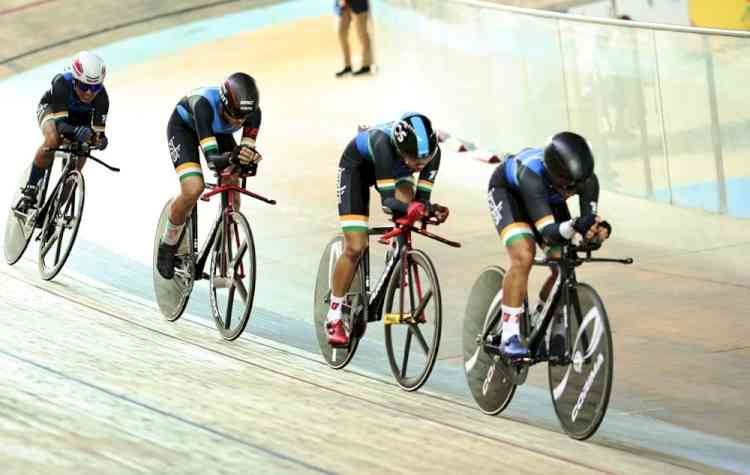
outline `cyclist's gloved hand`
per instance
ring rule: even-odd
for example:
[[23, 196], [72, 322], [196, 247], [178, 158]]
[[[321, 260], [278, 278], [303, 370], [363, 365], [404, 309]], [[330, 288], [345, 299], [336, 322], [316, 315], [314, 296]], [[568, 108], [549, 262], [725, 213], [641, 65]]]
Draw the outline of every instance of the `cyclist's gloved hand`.
[[78, 126], [74, 128], [73, 133], [76, 142], [83, 143], [87, 143], [91, 139], [95, 132], [89, 127], [83, 126]]
[[434, 203], [431, 210], [432, 215], [436, 218], [439, 223], [442, 223], [446, 221], [450, 213], [449, 208], [438, 204]]
[[248, 145], [240, 145], [238, 154], [236, 158], [237, 162], [241, 165], [245, 166], [257, 163], [262, 160], [262, 156], [257, 151], [255, 148]]
[[576, 218], [572, 226], [575, 231], [586, 237], [586, 235], [597, 222], [597, 215], [586, 215]]
[[[598, 235], [600, 239], [607, 239], [612, 236], [611, 235], [612, 231], [612, 226], [605, 220], [598, 223], [598, 227], [599, 229], [597, 235]], [[602, 230], [606, 230], [606, 234], [602, 234]]]
[[407, 219], [411, 224], [419, 220], [426, 215], [427, 211], [425, 206], [422, 202], [415, 201], [410, 203], [407, 210]]
[[98, 135], [97, 140], [96, 148], [99, 150], [104, 150], [107, 148], [108, 144], [108, 139], [104, 133]]

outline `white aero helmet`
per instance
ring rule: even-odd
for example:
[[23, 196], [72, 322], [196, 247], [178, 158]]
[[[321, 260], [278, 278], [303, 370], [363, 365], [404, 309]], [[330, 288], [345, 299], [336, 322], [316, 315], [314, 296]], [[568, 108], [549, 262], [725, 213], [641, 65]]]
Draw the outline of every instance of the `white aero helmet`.
[[106, 67], [102, 59], [97, 55], [86, 51], [82, 51], [73, 58], [71, 66], [72, 74], [76, 80], [89, 85], [97, 85], [102, 84], [106, 75]]

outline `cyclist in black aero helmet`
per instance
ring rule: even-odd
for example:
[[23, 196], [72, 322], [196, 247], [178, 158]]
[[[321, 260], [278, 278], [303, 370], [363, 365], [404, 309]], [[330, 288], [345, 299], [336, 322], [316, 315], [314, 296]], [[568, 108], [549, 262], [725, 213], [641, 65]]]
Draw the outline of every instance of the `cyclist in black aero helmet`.
[[[360, 259], [368, 245], [369, 195], [370, 187], [374, 185], [381, 195], [381, 201], [384, 211], [400, 216], [406, 216], [412, 223], [430, 215], [443, 222], [449, 217], [449, 208], [430, 201], [431, 193], [439, 170], [441, 155], [436, 134], [429, 119], [423, 114], [410, 112], [404, 114], [397, 120], [362, 130], [347, 145], [339, 162], [337, 186], [338, 210], [344, 237], [344, 247], [342, 255], [337, 259], [332, 279], [330, 303], [326, 318], [326, 329], [330, 346], [346, 346], [350, 340], [342, 321], [341, 306], [349, 289]], [[412, 176], [418, 174], [417, 180]]]
[[[179, 101], [172, 114], [167, 127], [168, 146], [173, 165], [180, 181], [180, 194], [172, 201], [167, 224], [158, 250], [157, 267], [163, 278], [170, 279], [174, 276], [174, 258], [178, 241], [187, 218], [205, 188], [199, 154], [201, 148], [209, 169], [220, 170], [230, 165], [230, 157], [237, 144], [232, 134], [242, 129], [241, 150], [235, 161], [242, 165], [260, 162], [262, 156], [254, 149], [261, 122], [261, 111], [259, 107], [259, 93], [254, 79], [246, 73], [238, 72], [227, 77], [220, 87], [204, 87], [190, 92]], [[239, 194], [234, 194], [235, 206], [239, 207]]]
[[[526, 358], [530, 353], [519, 338], [519, 324], [523, 316], [523, 299], [527, 292], [528, 279], [538, 243], [550, 257], [559, 255], [559, 245], [573, 238], [576, 232], [588, 239], [608, 240], [612, 230], [611, 225], [597, 216], [599, 185], [594, 169], [593, 155], [585, 139], [579, 135], [571, 132], [562, 132], [553, 136], [544, 148], [525, 148], [515, 155], [506, 156], [494, 172], [489, 183], [488, 202], [494, 223], [509, 254], [511, 264], [503, 282], [502, 307], [502, 331], [499, 340], [494, 343], [503, 355], [511, 359]], [[564, 329], [562, 322], [554, 321], [549, 352], [557, 356], [564, 350]], [[541, 311], [558, 275], [554, 270], [541, 289], [535, 315]], [[575, 194], [579, 194], [580, 216], [572, 220], [565, 200]]]

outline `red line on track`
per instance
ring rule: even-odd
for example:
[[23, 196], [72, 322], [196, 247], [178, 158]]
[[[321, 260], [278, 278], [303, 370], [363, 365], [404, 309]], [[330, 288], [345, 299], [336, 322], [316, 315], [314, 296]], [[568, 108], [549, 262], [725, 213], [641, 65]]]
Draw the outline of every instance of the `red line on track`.
[[37, 1], [3, 10], [0, 10], [0, 16], [2, 16], [14, 13], [31, 8], [41, 5], [54, 2], [59, 0], [37, 0]]

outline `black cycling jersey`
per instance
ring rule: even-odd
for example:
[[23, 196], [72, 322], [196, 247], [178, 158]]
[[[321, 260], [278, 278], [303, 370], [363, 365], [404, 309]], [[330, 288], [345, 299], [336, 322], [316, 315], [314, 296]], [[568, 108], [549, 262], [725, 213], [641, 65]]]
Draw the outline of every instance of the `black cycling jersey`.
[[49, 120], [54, 120], [56, 124], [63, 122], [75, 126], [84, 126], [91, 127], [96, 133], [104, 133], [109, 106], [108, 92], [104, 88], [97, 94], [92, 102], [87, 104], [81, 101], [74, 89], [74, 81], [72, 73], [68, 72], [63, 74], [58, 74], [53, 78], [50, 89], [45, 92], [39, 103], [37, 116], [38, 121], [41, 127]]
[[[488, 202], [494, 222], [506, 246], [516, 239], [525, 236], [529, 237], [534, 236], [539, 243], [556, 244], [566, 240], [560, 232], [560, 223], [570, 219], [570, 215], [565, 199], [552, 185], [543, 164], [543, 148], [530, 148], [523, 150], [516, 155], [507, 157], [495, 170], [489, 182]], [[596, 214], [599, 194], [599, 184], [595, 174], [577, 190], [580, 202], [581, 215]]]
[[339, 175], [337, 183], [337, 192], [340, 218], [345, 231], [366, 230], [369, 213], [369, 187], [375, 185], [381, 196], [382, 207], [388, 212], [406, 213], [408, 205], [395, 198], [396, 187], [406, 183], [416, 186], [415, 200], [425, 203], [428, 207], [431, 193], [440, 165], [441, 154], [439, 148], [435, 156], [419, 174], [417, 183], [414, 182], [413, 173], [399, 156], [391, 140], [391, 129], [394, 121], [359, 132], [347, 146], [339, 163]]

